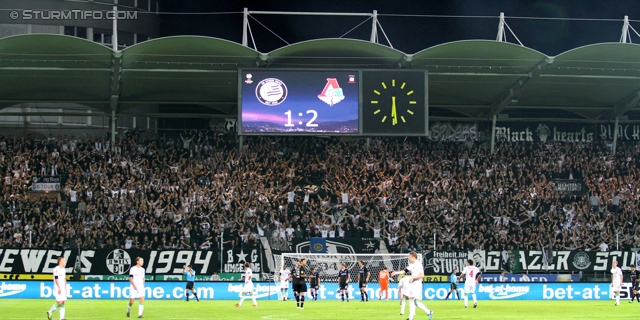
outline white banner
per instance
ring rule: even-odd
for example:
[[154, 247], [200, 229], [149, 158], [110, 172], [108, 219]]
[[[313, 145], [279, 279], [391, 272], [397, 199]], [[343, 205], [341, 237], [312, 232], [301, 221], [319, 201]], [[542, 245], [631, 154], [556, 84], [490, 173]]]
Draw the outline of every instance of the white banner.
[[60, 189], [60, 183], [34, 183], [32, 187], [32, 191], [59, 191]]

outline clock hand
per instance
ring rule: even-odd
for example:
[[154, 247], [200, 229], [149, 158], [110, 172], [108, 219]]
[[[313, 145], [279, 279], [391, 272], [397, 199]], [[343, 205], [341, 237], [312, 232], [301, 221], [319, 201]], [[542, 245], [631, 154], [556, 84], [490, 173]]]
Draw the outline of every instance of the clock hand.
[[392, 110], [391, 115], [393, 119], [392, 124], [395, 125], [398, 123], [397, 120], [396, 102], [396, 97], [394, 96], [392, 96]]

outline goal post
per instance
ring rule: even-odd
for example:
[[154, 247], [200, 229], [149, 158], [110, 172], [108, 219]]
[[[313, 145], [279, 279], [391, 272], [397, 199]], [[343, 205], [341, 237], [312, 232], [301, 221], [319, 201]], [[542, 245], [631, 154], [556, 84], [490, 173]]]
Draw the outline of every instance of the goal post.
[[[358, 262], [361, 260], [370, 272], [370, 278], [367, 287], [367, 292], [370, 299], [380, 299], [380, 288], [378, 276], [379, 273], [385, 266], [390, 273], [393, 271], [405, 270], [409, 264], [408, 259], [408, 254], [330, 254], [304, 253], [283, 253], [279, 256], [275, 255], [276, 266], [273, 279], [277, 288], [281, 287], [280, 276], [280, 271], [285, 265], [290, 271], [295, 267], [295, 263], [300, 261], [303, 258], [307, 260], [307, 268], [315, 267], [316, 271], [319, 273], [320, 281], [318, 296], [318, 300], [331, 300], [340, 299], [338, 279], [338, 275], [341, 263], [345, 263], [347, 269], [349, 270], [350, 276], [348, 291], [350, 299], [360, 299], [360, 290], [358, 284], [358, 273], [359, 267]], [[398, 299], [397, 286], [392, 284], [397, 280], [390, 277], [390, 282], [388, 295], [390, 299]], [[418, 253], [418, 261], [422, 262], [422, 255]], [[293, 298], [293, 293], [289, 292], [289, 298]], [[283, 297], [279, 297], [281, 301]]]

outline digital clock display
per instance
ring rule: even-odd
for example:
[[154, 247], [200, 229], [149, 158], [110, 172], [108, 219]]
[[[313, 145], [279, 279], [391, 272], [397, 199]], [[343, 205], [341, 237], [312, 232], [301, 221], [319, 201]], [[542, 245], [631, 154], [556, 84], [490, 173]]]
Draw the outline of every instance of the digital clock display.
[[310, 71], [258, 70], [249, 70], [245, 69], [239, 72], [241, 106], [239, 115], [241, 134], [263, 134], [272, 133], [295, 134], [359, 134], [359, 75], [357, 71]]

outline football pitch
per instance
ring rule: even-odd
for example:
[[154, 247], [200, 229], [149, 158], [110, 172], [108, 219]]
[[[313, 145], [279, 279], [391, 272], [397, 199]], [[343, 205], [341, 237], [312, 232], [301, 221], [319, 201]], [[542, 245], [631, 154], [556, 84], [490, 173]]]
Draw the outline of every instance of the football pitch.
[[[371, 301], [363, 304], [358, 300], [349, 302], [327, 301], [306, 302], [304, 310], [296, 309], [295, 300], [284, 301], [258, 300], [259, 307], [253, 309], [251, 300], [246, 300], [241, 308], [233, 306], [237, 301], [224, 300], [202, 301], [152, 300], [145, 301], [144, 319], [194, 319], [289, 320], [299, 319], [310, 320], [343, 320], [407, 319], [409, 310], [407, 305], [404, 316], [399, 315], [399, 301]], [[472, 319], [476, 320], [503, 319], [516, 319], [520, 320], [537, 319], [592, 319], [635, 318], [640, 312], [640, 303], [636, 302], [631, 304], [626, 300], [621, 302], [620, 306], [614, 306], [614, 301], [479, 301], [478, 308], [474, 309], [470, 300], [470, 309], [464, 309], [462, 301], [423, 301], [426, 305], [434, 311], [434, 319]], [[66, 320], [82, 319], [125, 319], [127, 300], [69, 300], [66, 304]], [[31, 319], [46, 319], [46, 312], [54, 302], [53, 299], [0, 299], [0, 319], [26, 320]], [[415, 320], [429, 318], [424, 312], [418, 309]], [[137, 301], [131, 312], [132, 319], [137, 319]], [[55, 312], [53, 319], [59, 319], [59, 313]]]

